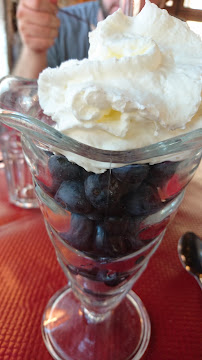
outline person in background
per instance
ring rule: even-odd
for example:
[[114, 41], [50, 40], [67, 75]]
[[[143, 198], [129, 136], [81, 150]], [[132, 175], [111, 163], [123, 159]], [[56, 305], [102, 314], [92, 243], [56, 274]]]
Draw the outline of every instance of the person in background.
[[[94, 29], [99, 21], [103, 20], [109, 15], [116, 11], [119, 7], [119, 0], [102, 0], [85, 2], [69, 7], [63, 8], [63, 11], [58, 11], [57, 0], [20, 0], [17, 11], [17, 21], [18, 29], [22, 44], [21, 52], [12, 72], [13, 75], [28, 78], [38, 78], [39, 73], [48, 66], [53, 67], [59, 66], [63, 62], [69, 59], [76, 59], [80, 60], [88, 57], [89, 42], [88, 37], [88, 33]], [[144, 6], [145, 0], [137, 1], [140, 10]], [[162, 0], [152, 0], [155, 4], [162, 3]]]

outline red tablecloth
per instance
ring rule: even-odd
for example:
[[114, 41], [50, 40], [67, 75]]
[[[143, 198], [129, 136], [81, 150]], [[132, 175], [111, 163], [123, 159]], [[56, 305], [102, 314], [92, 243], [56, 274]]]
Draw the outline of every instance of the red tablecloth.
[[[0, 172], [0, 360], [51, 360], [42, 339], [40, 325], [43, 311], [47, 302], [54, 293], [66, 284], [66, 279], [57, 262], [55, 254], [45, 229], [42, 216], [39, 210], [23, 210], [8, 203], [6, 186], [3, 168]], [[202, 163], [188, 188], [185, 197], [177, 215], [168, 230], [162, 243], [150, 261], [146, 270], [135, 285], [134, 289], [146, 306], [151, 320], [152, 330], [151, 340], [145, 358], [147, 360], [202, 360], [202, 332], [201, 291], [196, 281], [183, 268], [180, 263], [177, 252], [177, 243], [180, 236], [190, 229], [202, 236]]]

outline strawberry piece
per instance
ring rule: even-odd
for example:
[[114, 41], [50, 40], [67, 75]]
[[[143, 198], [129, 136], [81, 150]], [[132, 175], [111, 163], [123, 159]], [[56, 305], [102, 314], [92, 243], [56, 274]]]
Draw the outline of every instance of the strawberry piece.
[[38, 173], [39, 174], [35, 175], [38, 183], [40, 184], [45, 191], [52, 193], [54, 192], [54, 186], [53, 179], [49, 170], [48, 166], [42, 166], [41, 162], [40, 164], [37, 164], [37, 167]]
[[159, 194], [161, 198], [161, 200], [167, 200], [175, 196], [182, 190], [183, 186], [180, 180], [180, 176], [176, 173], [168, 180], [164, 186], [158, 189]]
[[161, 234], [164, 229], [165, 229], [168, 224], [170, 220], [170, 216], [169, 216], [163, 220], [159, 223], [155, 224], [152, 225], [147, 227], [141, 231], [139, 232], [138, 237], [140, 240], [145, 241], [150, 241], [154, 239]]
[[42, 210], [43, 214], [45, 218], [52, 227], [57, 231], [61, 233], [63, 233], [69, 231], [70, 227], [70, 222], [71, 214], [68, 212], [67, 211], [63, 212], [54, 212], [49, 208], [45, 205], [43, 203]]

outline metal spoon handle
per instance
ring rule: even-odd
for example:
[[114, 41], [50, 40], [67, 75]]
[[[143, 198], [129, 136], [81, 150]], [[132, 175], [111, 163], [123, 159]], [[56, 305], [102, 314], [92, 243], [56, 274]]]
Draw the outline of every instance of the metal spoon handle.
[[196, 279], [196, 280], [199, 285], [199, 286], [202, 291], [202, 275], [200, 274], [199, 276], [195, 275], [192, 276]]
[[195, 278], [201, 289], [202, 289], [202, 241], [197, 235], [192, 232], [186, 232], [180, 239], [178, 245], [178, 250], [179, 258], [183, 266], [187, 272]]

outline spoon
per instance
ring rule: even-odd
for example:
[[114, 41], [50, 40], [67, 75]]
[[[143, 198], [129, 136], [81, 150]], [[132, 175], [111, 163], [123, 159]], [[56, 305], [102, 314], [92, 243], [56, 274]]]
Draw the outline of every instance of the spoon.
[[202, 290], [202, 240], [195, 234], [191, 232], [187, 232], [179, 239], [178, 246], [178, 252], [180, 260], [183, 266], [187, 272], [195, 278], [199, 285]]

